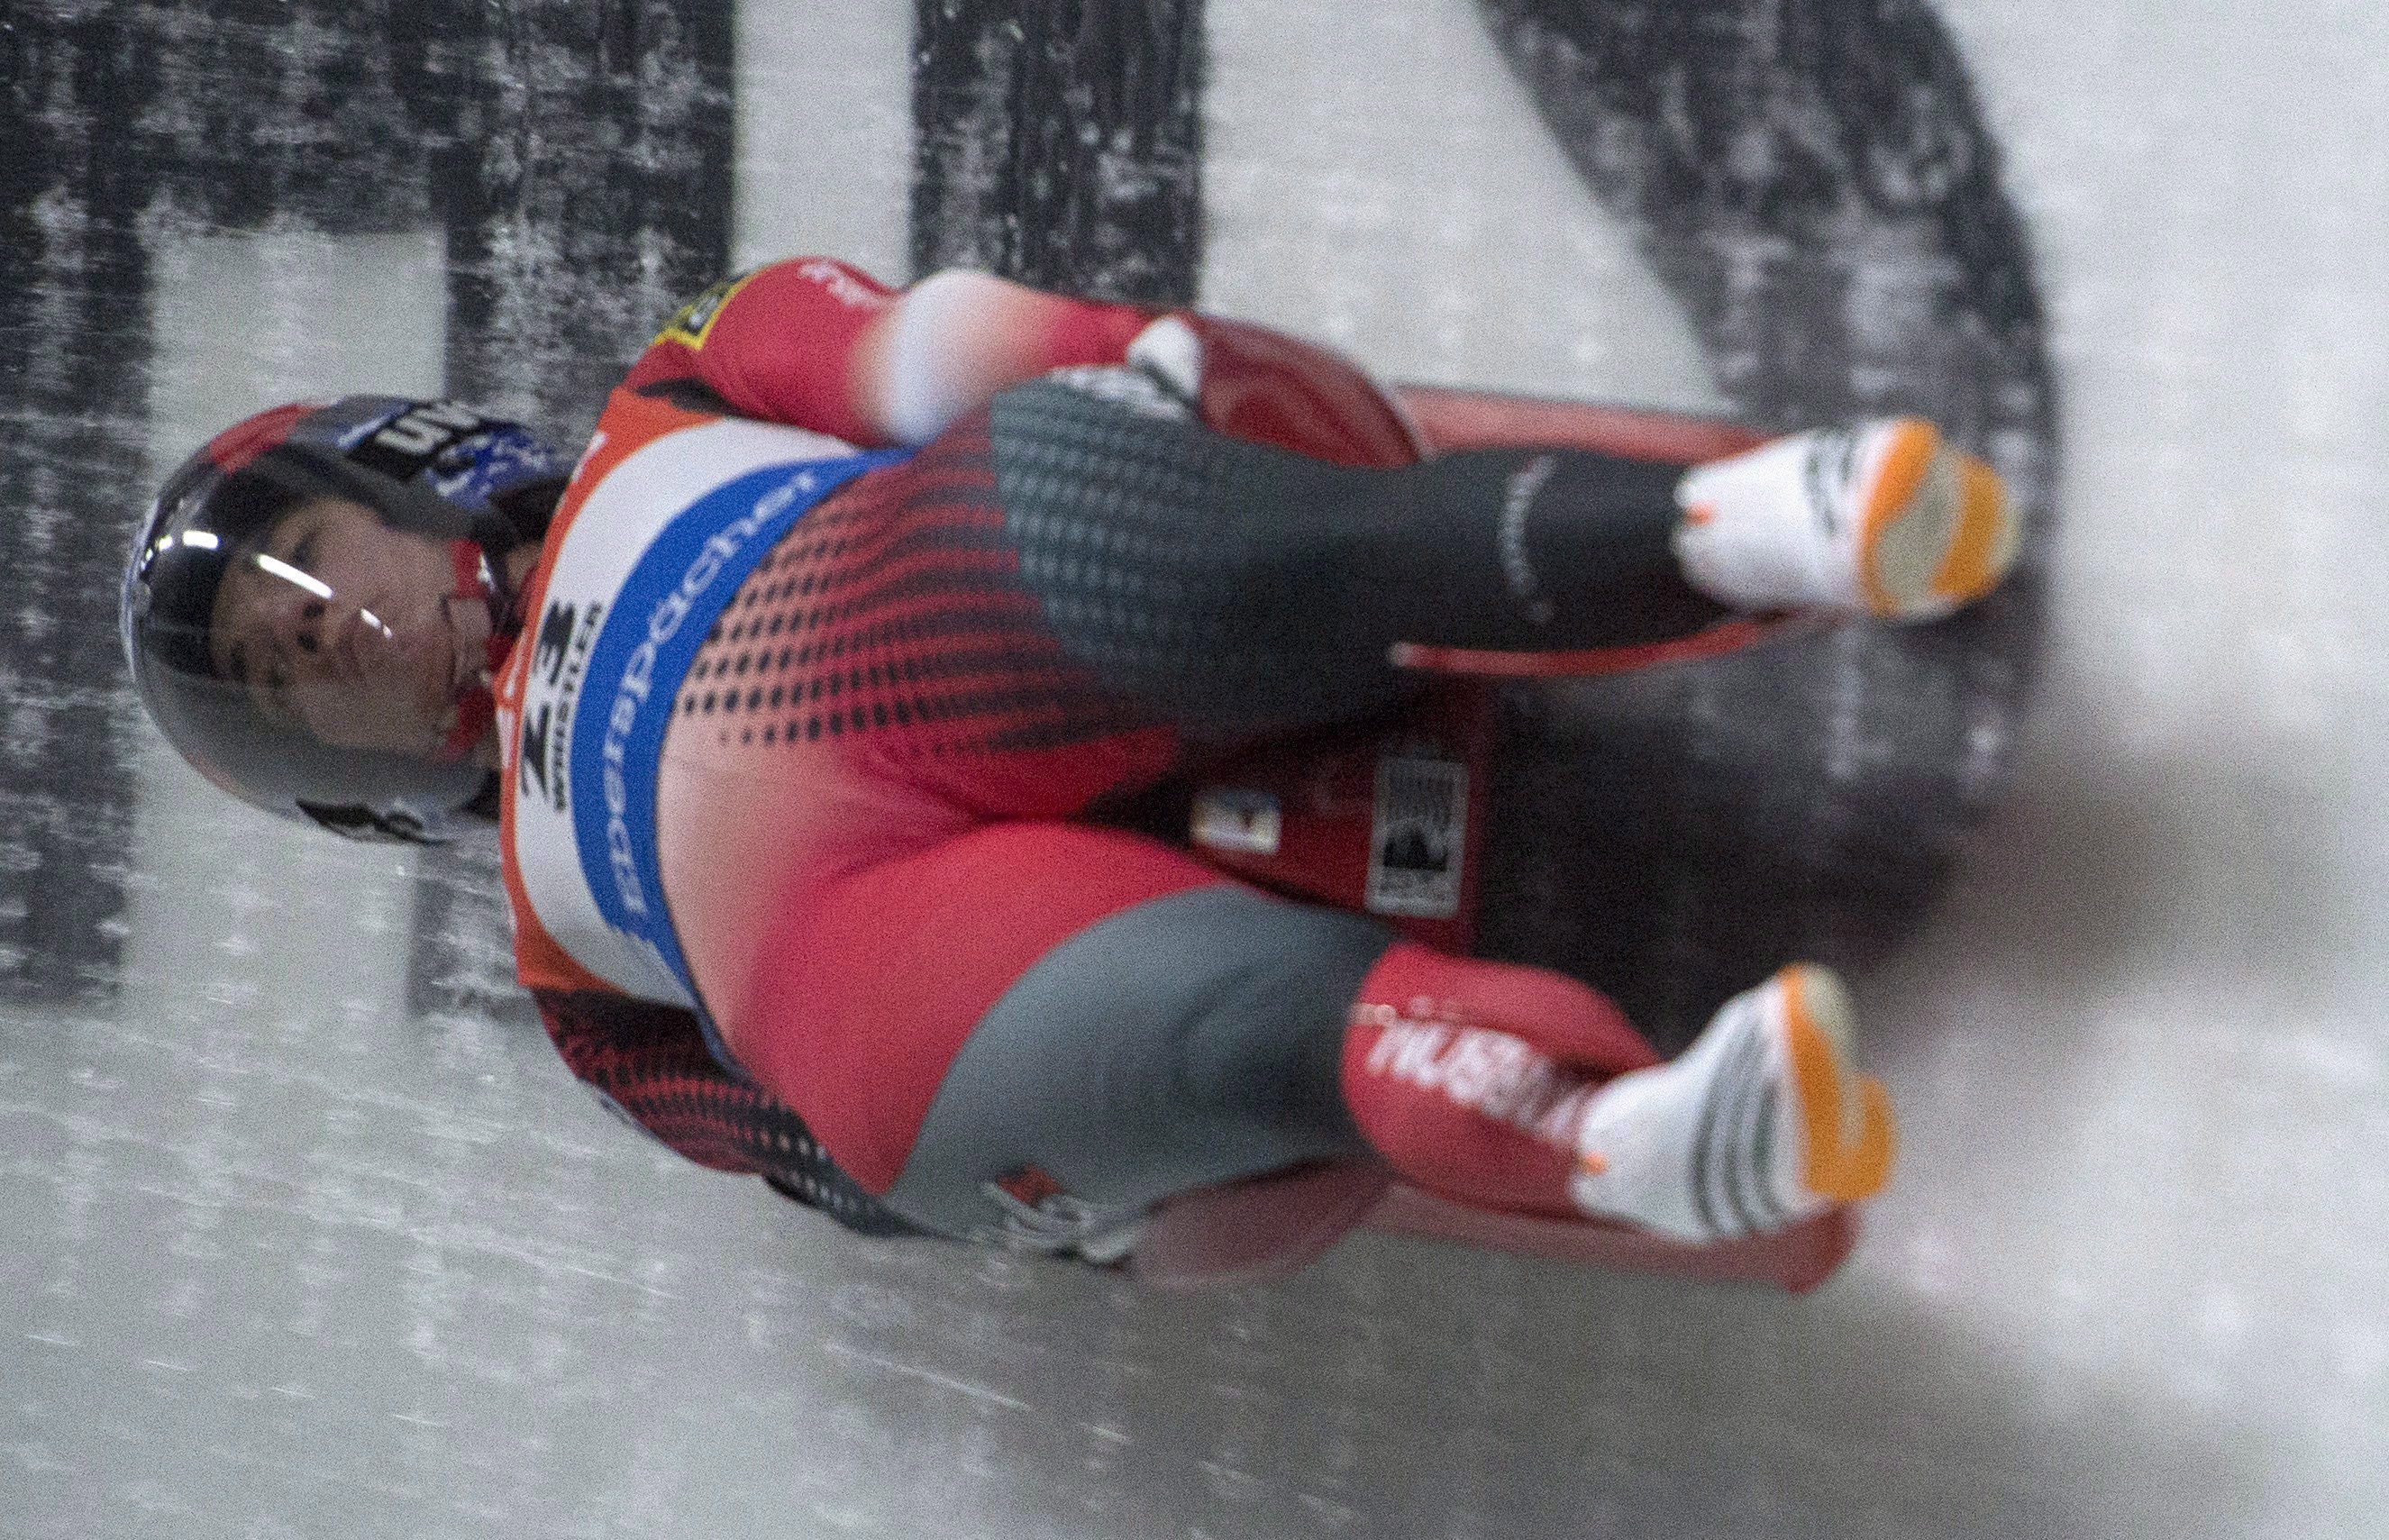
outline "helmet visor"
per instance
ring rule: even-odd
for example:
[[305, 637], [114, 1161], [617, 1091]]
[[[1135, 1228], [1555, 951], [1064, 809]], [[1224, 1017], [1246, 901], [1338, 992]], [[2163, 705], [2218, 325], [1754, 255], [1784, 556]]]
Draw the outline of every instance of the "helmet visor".
[[491, 630], [488, 567], [463, 515], [430, 494], [363, 474], [333, 452], [285, 444], [230, 475], [204, 466], [168, 491], [129, 580], [127, 624], [136, 673], [151, 708], [203, 771], [253, 798], [376, 803], [415, 783], [444, 796], [453, 776], [440, 773], [472, 745], [457, 740], [484, 693]]
[[369, 508], [339, 499], [303, 503], [226, 564], [208, 627], [210, 677], [244, 693], [257, 714], [334, 747], [428, 754], [442, 744], [454, 709], [462, 650], [452, 604], [457, 579], [450, 544], [384, 526]]

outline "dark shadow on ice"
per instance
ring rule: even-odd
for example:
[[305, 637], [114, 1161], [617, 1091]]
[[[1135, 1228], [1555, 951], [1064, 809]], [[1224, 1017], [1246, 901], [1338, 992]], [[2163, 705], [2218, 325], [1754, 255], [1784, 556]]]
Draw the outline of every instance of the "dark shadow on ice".
[[[2018, 665], [1992, 645], [1997, 611], [1904, 631], [1852, 626], [1734, 657], [1565, 685], [1519, 688], [1507, 696], [1493, 789], [1484, 948], [1495, 956], [1562, 967], [1611, 992], [1664, 1050], [1682, 1047], [1724, 998], [1795, 958], [1861, 971], [1884, 960], [1937, 908], [1957, 867], [1983, 846], [1972, 832], [2007, 780], [2022, 690]], [[2036, 607], [2038, 582], [2026, 573], [1995, 605]]]
[[2166, 975], [2227, 989], [2258, 987], [2284, 1001], [2339, 987], [2337, 974], [2369, 952], [2361, 882], [2332, 823], [2295, 810], [2347, 807], [2345, 770], [2306, 742], [2278, 740], [2255, 721], [2221, 723], [2180, 745], [2134, 745], [2127, 723], [2046, 717], [2037, 719], [2008, 797], [1969, 839], [1971, 853], [1945, 898], [1955, 935], [1931, 951], [1961, 947], [1972, 961], [1924, 955], [1889, 971], [1925, 974], [1952, 965], [1996, 971], [2003, 988], [2048, 1002], [2097, 1001], [2114, 981]]
[[2021, 579], [1967, 617], [1914, 631], [1859, 629], [1729, 661], [1513, 697], [1488, 885], [1489, 947], [1500, 955], [1565, 967], [1616, 993], [1664, 1047], [1684, 1042], [1718, 1001], [1795, 956], [1863, 969], [1910, 935], [1948, 878], [1961, 837], [2000, 790], [2037, 662], [2042, 607], [2034, 572], [2047, 542], [2057, 440], [2042, 314], [2022, 223], [1999, 183], [1999, 157], [1953, 42], [1929, 6], [1788, 6], [1766, 0], [1479, 0], [1495, 41], [1594, 197], [1627, 224], [1685, 312], [1727, 396], [1749, 422], [1778, 428], [1901, 410], [1927, 414], [1999, 465], [2033, 521]]

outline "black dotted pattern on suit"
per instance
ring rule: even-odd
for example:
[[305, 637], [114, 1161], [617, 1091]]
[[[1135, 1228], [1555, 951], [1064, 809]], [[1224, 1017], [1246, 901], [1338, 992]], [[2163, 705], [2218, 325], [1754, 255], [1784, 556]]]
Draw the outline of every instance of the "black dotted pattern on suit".
[[1069, 746], [1147, 723], [1057, 646], [1034, 597], [1023, 590], [994, 491], [984, 420], [965, 420], [905, 463], [865, 475], [804, 517], [748, 576], [700, 649], [675, 697], [675, 713], [712, 727], [723, 742], [767, 748], [872, 735], [874, 753], [909, 757], [983, 757]]
[[1352, 587], [1332, 544], [1297, 532], [1295, 513], [1343, 495], [1352, 471], [1223, 437], [1050, 379], [1003, 392], [990, 413], [997, 492], [1024, 584], [1067, 650], [1105, 683], [1194, 734], [1228, 736], [1287, 730], [1382, 709], [1407, 687], [1386, 661], [1386, 620], [1355, 613], [1345, 598]]

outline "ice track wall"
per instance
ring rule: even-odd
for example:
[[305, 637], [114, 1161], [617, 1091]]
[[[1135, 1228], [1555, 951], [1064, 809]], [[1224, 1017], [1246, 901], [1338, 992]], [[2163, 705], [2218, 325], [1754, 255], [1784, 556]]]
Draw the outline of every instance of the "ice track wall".
[[[109, 576], [144, 489], [131, 472], [150, 252], [178, 233], [295, 228], [330, 235], [433, 223], [447, 232], [447, 388], [576, 433], [649, 322], [728, 263], [731, 24], [727, 6], [409, 4], [374, 12], [309, 6], [211, 22], [183, 9], [49, 8], [16, 30], [6, 286], [27, 366], [0, 386], [23, 429], [0, 448], [30, 506], [0, 580], [14, 663], [6, 680], [13, 836], [0, 868], [0, 982], [29, 1000], [107, 994], [121, 948], [127, 798]], [[1484, 22], [1593, 196], [1626, 223], [1690, 319], [1726, 397], [1756, 422], [1790, 425], [1886, 409], [1926, 411], [1994, 455], [2045, 520], [2054, 431], [2028, 254], [1957, 53], [1930, 10], [1917, 6], [1532, 4], [1484, 5]], [[1716, 668], [1516, 698], [1488, 943], [1503, 954], [1566, 966], [1615, 989], [1663, 1039], [1684, 1036], [1716, 1000], [1792, 952], [1863, 965], [1925, 910], [1961, 829], [1995, 789], [2030, 672], [2037, 590], [2027, 579], [1977, 617], [1915, 636], [1848, 636]], [[1091, 5], [1034, 9], [939, 1], [915, 13], [912, 244], [915, 270], [968, 262], [1043, 284], [1159, 303], [1194, 299], [1201, 261], [1202, 6]], [[422, 875], [409, 972], [415, 1006], [504, 999], [479, 935], [496, 926], [484, 862], [441, 857]]]
[[[10, 363], [0, 374], [0, 473], [19, 513], [0, 531], [0, 708], [6, 722], [0, 756], [0, 991], [30, 1002], [106, 999], [121, 957], [131, 788], [124, 737], [133, 721], [112, 623], [115, 568], [150, 489], [140, 484], [151, 262], [159, 245], [180, 236], [280, 229], [332, 236], [434, 225], [445, 231], [447, 308], [447, 388], [573, 434], [584, 433], [608, 384], [652, 323], [724, 266], [730, 207], [729, 5], [478, 5], [414, 0], [390, 6], [19, 6], [0, 36], [0, 324]], [[441, 871], [428, 878], [414, 970], [419, 1004], [457, 975], [440, 937], [496, 918]]]

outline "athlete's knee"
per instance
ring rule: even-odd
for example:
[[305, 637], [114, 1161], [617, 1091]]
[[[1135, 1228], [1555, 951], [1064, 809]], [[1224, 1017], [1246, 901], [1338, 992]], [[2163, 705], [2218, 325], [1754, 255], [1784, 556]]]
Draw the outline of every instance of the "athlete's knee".
[[1198, 1007], [1180, 1013], [1180, 1029], [1167, 1040], [1167, 1078], [1175, 1097], [1220, 1122], [1256, 1127], [1349, 1128], [1339, 1082], [1349, 1002], [1388, 942], [1377, 926], [1339, 911], [1247, 899], [1243, 907], [1249, 922], [1235, 961], [1209, 976]]

